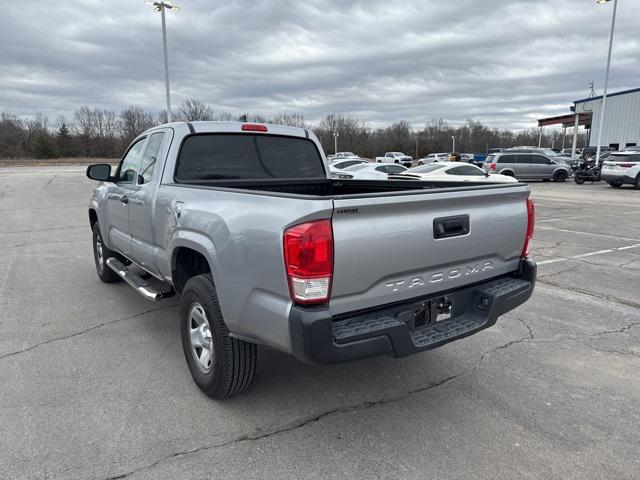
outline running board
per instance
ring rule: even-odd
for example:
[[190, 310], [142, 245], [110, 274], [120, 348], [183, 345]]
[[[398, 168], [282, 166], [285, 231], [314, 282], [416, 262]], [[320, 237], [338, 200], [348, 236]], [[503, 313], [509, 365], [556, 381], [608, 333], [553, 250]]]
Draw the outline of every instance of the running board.
[[113, 257], [106, 260], [106, 264], [110, 268], [147, 300], [155, 302], [161, 299], [173, 296], [175, 293], [172, 289], [166, 292], [160, 292], [156, 290], [145, 280], [135, 273], [128, 270], [128, 268], [121, 262], [115, 258]]

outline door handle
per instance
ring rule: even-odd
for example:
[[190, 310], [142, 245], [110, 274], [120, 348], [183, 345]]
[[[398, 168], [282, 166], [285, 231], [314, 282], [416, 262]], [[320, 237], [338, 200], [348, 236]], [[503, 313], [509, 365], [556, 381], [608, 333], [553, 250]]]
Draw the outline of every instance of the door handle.
[[121, 197], [120, 200], [122, 204], [127, 205], [129, 202], [129, 198], [125, 195]]

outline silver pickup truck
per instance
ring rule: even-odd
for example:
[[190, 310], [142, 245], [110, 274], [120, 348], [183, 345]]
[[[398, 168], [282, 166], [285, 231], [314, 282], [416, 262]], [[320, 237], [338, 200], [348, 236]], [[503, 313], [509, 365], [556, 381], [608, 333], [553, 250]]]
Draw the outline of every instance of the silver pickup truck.
[[309, 129], [236, 122], [178, 122], [159, 126], [143, 133], [130, 145], [113, 174], [107, 164], [91, 165], [86, 176], [101, 182], [94, 190], [89, 207], [96, 271], [104, 282], [124, 280], [150, 301], [180, 294], [180, 329], [184, 354], [195, 383], [210, 397], [223, 398], [240, 392], [251, 384], [256, 367], [257, 345], [266, 345], [311, 362], [336, 363], [385, 354], [401, 357], [443, 345], [493, 325], [499, 316], [525, 302], [532, 295], [537, 269], [527, 252], [533, 231], [534, 211], [526, 183], [498, 184], [339, 180], [331, 179], [320, 143]]

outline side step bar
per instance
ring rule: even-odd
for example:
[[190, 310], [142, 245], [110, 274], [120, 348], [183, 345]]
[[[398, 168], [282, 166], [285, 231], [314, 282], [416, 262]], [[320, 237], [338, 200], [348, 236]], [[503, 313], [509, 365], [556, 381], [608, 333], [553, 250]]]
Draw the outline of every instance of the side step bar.
[[110, 268], [147, 300], [155, 302], [161, 299], [173, 296], [175, 293], [172, 289], [166, 292], [158, 292], [147, 282], [137, 274], [128, 270], [128, 268], [121, 262], [112, 256], [106, 260], [106, 264]]

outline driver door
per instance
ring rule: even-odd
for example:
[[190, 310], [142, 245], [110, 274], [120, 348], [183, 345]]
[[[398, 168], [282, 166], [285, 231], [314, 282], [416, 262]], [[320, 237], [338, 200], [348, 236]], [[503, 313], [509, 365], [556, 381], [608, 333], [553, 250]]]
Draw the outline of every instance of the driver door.
[[122, 159], [116, 171], [115, 177], [107, 192], [105, 206], [107, 224], [105, 230], [108, 240], [108, 247], [127, 256], [131, 255], [131, 234], [129, 224], [129, 200], [133, 193], [139, 188], [136, 181], [137, 170], [141, 154], [146, 141], [146, 136], [135, 141], [130, 147]]

